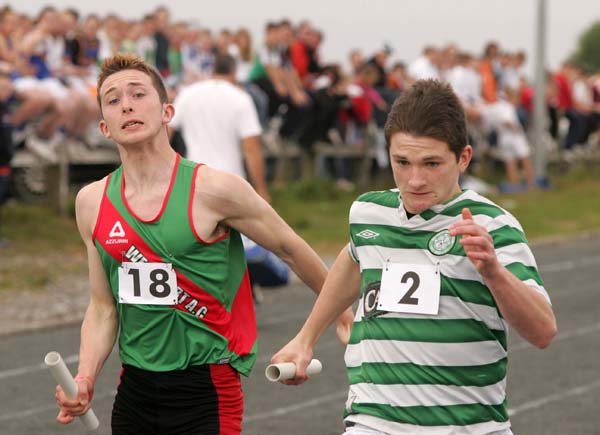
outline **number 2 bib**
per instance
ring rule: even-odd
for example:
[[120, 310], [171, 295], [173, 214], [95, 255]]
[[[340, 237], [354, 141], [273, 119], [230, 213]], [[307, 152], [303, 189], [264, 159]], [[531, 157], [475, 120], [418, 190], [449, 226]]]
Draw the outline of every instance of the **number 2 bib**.
[[126, 304], [169, 305], [173, 305], [177, 303], [177, 281], [175, 272], [171, 263], [136, 263], [124, 262], [119, 269], [119, 302]]
[[391, 312], [396, 312], [438, 315], [441, 283], [440, 275], [438, 267], [434, 265], [412, 264], [388, 263], [383, 271], [378, 302], [378, 309]]

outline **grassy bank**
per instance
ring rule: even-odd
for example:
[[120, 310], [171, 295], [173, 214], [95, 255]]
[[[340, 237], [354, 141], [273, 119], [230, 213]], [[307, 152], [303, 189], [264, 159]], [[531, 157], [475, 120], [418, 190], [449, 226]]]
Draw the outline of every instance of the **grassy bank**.
[[[491, 199], [515, 215], [521, 222], [530, 241], [537, 241], [548, 238], [571, 235], [587, 231], [600, 231], [600, 178], [593, 175], [594, 169], [582, 170], [575, 169], [566, 174], [551, 176], [552, 189], [544, 191], [539, 190], [525, 193], [490, 196]], [[319, 252], [324, 255], [334, 255], [344, 246], [348, 239], [348, 213], [350, 205], [360, 192], [339, 192], [333, 185], [315, 182], [294, 185], [287, 189], [279, 189], [274, 192], [274, 205], [287, 222]], [[380, 190], [386, 187], [378, 186]]]
[[[31, 290], [42, 288], [62, 275], [84, 272], [86, 267], [85, 253], [73, 218], [61, 218], [47, 208], [13, 202], [6, 205], [0, 230], [0, 236], [10, 241], [8, 247], [0, 248], [0, 290], [25, 288]], [[600, 179], [593, 175], [594, 170], [573, 170], [565, 175], [552, 177], [553, 190], [504, 195], [491, 198], [516, 216], [523, 224], [529, 240], [534, 241], [550, 237], [571, 235], [585, 231], [600, 231]], [[348, 237], [348, 209], [359, 192], [347, 192], [338, 190], [333, 184], [319, 181], [310, 181], [273, 189], [273, 205], [288, 223], [322, 255], [334, 255], [346, 244]]]

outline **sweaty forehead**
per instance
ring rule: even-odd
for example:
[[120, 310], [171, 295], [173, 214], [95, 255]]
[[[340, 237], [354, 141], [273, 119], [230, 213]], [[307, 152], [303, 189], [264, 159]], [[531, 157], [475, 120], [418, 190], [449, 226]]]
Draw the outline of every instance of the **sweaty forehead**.
[[151, 78], [146, 74], [137, 70], [124, 70], [113, 74], [106, 78], [100, 89], [100, 95], [103, 95], [113, 90], [130, 86], [140, 85], [147, 86], [152, 86]]

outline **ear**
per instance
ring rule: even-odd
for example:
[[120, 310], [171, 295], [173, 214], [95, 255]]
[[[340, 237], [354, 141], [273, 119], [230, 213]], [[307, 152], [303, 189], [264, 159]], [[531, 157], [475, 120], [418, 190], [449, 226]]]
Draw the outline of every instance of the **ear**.
[[174, 106], [173, 105], [168, 103], [164, 103], [162, 107], [162, 120], [163, 124], [167, 124], [173, 119], [175, 112]]
[[112, 138], [111, 137], [111, 135], [107, 125], [103, 118], [99, 123], [99, 128], [102, 135], [108, 139]]
[[473, 152], [471, 145], [467, 144], [461, 153], [459, 157], [458, 166], [459, 164], [459, 169], [461, 174], [465, 172], [471, 160]]

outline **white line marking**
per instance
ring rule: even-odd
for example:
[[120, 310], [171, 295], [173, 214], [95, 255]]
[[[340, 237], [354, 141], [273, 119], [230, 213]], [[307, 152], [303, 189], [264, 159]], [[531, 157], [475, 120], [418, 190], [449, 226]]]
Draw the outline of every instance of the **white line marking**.
[[[32, 366], [28, 366], [15, 369], [6, 370], [0, 372], [0, 380], [6, 378], [14, 377], [24, 375], [41, 370], [43, 370], [47, 368], [44, 363], [40, 363], [40, 364]], [[63, 359], [66, 364], [70, 364], [78, 362], [78, 355], [71, 355]]]
[[[558, 333], [553, 340], [552, 343], [555, 343], [559, 341], [562, 341], [577, 337], [591, 333], [600, 331], [600, 323], [596, 323], [591, 325], [578, 328], [570, 331], [566, 331], [562, 333]], [[525, 349], [534, 348], [534, 346], [524, 340], [514, 345], [509, 345], [509, 353]]]
[[[47, 412], [54, 410], [58, 413], [58, 405], [55, 403], [51, 405], [46, 405], [34, 408], [29, 409], [24, 411], [1, 415], [0, 416], [0, 422], [4, 421], [11, 420], [28, 417], [37, 414]], [[112, 390], [112, 391], [94, 395], [94, 401], [111, 397], [115, 397], [117, 390]]]
[[307, 408], [323, 404], [335, 399], [339, 399], [347, 396], [348, 392], [345, 390], [319, 397], [320, 398], [300, 402], [289, 406], [277, 408], [267, 412], [251, 415], [243, 418], [243, 422], [246, 423], [268, 419], [274, 417], [281, 416]]
[[509, 409], [508, 413], [511, 417], [519, 414], [523, 412], [536, 409], [553, 402], [563, 400], [569, 397], [575, 396], [587, 393], [595, 389], [600, 387], [600, 378], [594, 382], [572, 388], [568, 390], [562, 390], [558, 393], [552, 394], [533, 400], [524, 403]]
[[600, 256], [594, 256], [592, 257], [583, 258], [579, 258], [576, 260], [569, 260], [561, 261], [553, 263], [545, 264], [540, 265], [539, 270], [541, 273], [554, 272], [561, 272], [567, 270], [574, 269], [579, 267], [588, 266], [600, 263]]

